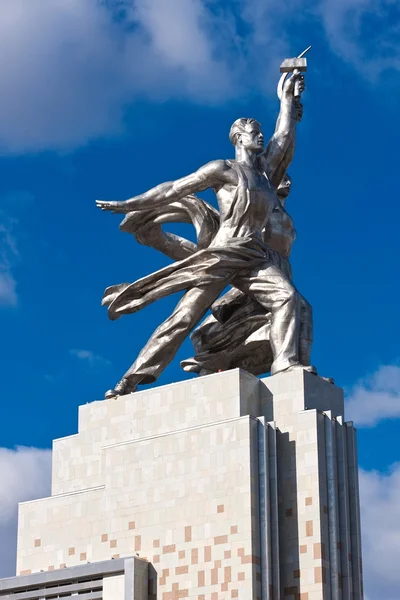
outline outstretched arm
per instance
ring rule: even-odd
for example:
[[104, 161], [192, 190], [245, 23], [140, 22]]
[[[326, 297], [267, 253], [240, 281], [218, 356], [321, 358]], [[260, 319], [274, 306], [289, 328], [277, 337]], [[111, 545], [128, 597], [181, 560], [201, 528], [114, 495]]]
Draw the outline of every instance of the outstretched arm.
[[103, 210], [107, 210], [118, 213], [127, 213], [131, 211], [144, 210], [152, 209], [166, 205], [192, 193], [202, 191], [209, 188], [216, 187], [230, 181], [234, 175], [234, 171], [222, 160], [217, 161], [213, 161], [202, 167], [194, 173], [173, 182], [169, 182], [163, 183], [142, 194], [124, 201], [116, 202], [96, 200], [97, 206]]
[[304, 76], [300, 74], [293, 74], [284, 84], [281, 102], [280, 112], [278, 117], [275, 131], [265, 150], [259, 157], [262, 167], [267, 174], [273, 186], [277, 187], [281, 181], [289, 166], [293, 158], [295, 146], [296, 130], [296, 126], [299, 119], [299, 102], [294, 97], [294, 90], [296, 81], [300, 80], [300, 92], [304, 90]]

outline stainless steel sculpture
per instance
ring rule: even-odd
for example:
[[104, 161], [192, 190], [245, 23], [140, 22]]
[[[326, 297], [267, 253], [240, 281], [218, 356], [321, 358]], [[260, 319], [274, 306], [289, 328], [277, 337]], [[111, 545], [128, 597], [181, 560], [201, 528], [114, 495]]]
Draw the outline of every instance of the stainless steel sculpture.
[[[310, 365], [312, 322], [311, 307], [293, 286], [288, 258], [294, 238], [293, 224], [284, 207], [284, 199], [290, 190], [290, 181], [286, 173], [294, 154], [296, 126], [302, 115], [302, 107], [299, 100], [304, 88], [304, 76], [299, 70], [298, 59], [293, 59], [291, 64], [283, 63], [283, 73], [278, 88], [281, 106], [274, 134], [265, 149], [260, 124], [254, 119], [241, 118], [233, 123], [229, 136], [235, 148], [235, 160], [217, 160], [209, 163], [194, 173], [176, 181], [161, 184], [145, 193], [123, 202], [96, 201], [101, 210], [127, 214], [121, 225], [122, 230], [132, 233], [140, 243], [150, 245], [178, 261], [131, 284], [120, 284], [106, 289], [103, 300], [111, 319], [135, 312], [161, 297], [182, 290], [186, 292], [169, 318], [157, 328], [131, 367], [113, 389], [106, 393], [106, 398], [135, 391], [138, 384], [154, 382], [162, 371], [173, 358], [184, 339], [212, 306], [214, 322], [206, 320], [193, 336], [197, 356], [182, 363], [185, 369], [202, 373], [240, 365], [256, 373], [270, 370], [271, 374], [293, 369], [303, 369], [316, 373], [315, 368]], [[174, 221], [193, 222], [197, 235], [197, 245], [177, 236], [162, 231], [161, 224]], [[217, 197], [219, 212], [193, 194], [212, 187]], [[246, 358], [246, 346], [254, 333], [258, 341], [258, 352]], [[233, 289], [217, 301], [222, 291], [230, 284]], [[239, 347], [245, 351], [228, 361], [229, 352], [234, 355]], [[306, 60], [301, 58], [303, 72]]]
[[[180, 363], [184, 370], [201, 374], [208, 374], [239, 367], [255, 375], [270, 371], [273, 359], [270, 337], [271, 313], [266, 311], [252, 298], [233, 288], [214, 303], [211, 308], [211, 313], [190, 336], [197, 355]], [[264, 239], [267, 246], [280, 254], [280, 268], [290, 281], [292, 277], [289, 257], [296, 234], [292, 220], [285, 209], [286, 200], [290, 192], [291, 180], [287, 174], [277, 189], [277, 196], [282, 206], [282, 210], [274, 210], [265, 231]], [[311, 306], [303, 296], [299, 295], [300, 305], [299, 344], [299, 360], [302, 365], [310, 365], [313, 326]]]

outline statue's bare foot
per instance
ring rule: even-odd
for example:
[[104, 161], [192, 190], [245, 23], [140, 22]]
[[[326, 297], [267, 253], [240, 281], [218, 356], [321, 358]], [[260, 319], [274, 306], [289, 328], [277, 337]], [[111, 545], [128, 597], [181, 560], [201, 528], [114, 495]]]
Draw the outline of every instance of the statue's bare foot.
[[135, 382], [130, 379], [123, 377], [116, 385], [113, 389], [108, 390], [105, 394], [105, 399], [109, 399], [115, 397], [129, 394], [134, 393], [137, 389], [137, 385], [139, 381], [135, 383]]

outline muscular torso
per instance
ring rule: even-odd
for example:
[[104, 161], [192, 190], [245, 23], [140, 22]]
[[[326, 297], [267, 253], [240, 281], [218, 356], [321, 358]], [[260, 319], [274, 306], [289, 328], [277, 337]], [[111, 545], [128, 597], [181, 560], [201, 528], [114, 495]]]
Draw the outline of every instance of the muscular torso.
[[278, 205], [275, 206], [265, 227], [264, 238], [266, 245], [276, 251], [285, 258], [289, 258], [296, 235], [292, 219], [278, 200]]
[[[215, 189], [220, 213], [220, 228], [213, 242], [214, 246], [230, 238], [238, 238], [252, 236], [263, 238], [264, 230], [270, 219], [273, 212], [280, 204], [273, 187], [264, 173], [260, 169], [241, 164], [240, 166], [247, 181], [245, 189], [240, 190], [238, 176], [236, 184], [226, 183], [219, 188]], [[236, 173], [236, 169], [231, 165], [232, 170]]]

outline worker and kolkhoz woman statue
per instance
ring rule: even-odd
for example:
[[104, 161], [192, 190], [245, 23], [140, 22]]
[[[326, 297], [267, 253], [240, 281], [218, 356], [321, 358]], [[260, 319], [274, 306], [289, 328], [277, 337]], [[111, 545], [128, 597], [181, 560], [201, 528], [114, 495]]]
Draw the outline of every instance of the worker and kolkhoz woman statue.
[[[164, 183], [142, 194], [121, 202], [96, 201], [100, 209], [126, 214], [120, 230], [133, 234], [138, 242], [155, 248], [175, 260], [172, 264], [131, 284], [119, 284], [107, 288], [103, 297], [110, 319], [114, 320], [125, 314], [136, 312], [158, 299], [179, 291], [185, 292], [172, 314], [154, 332], [132, 365], [114, 388], [105, 393], [107, 398], [136, 391], [138, 384], [153, 383], [174, 357], [183, 341], [194, 328], [191, 336], [196, 356], [181, 362], [183, 369], [202, 375], [238, 367], [256, 375], [268, 372], [272, 374], [298, 369], [316, 373], [310, 362], [312, 338], [312, 309], [293, 284], [289, 258], [295, 234], [292, 220], [284, 206], [292, 184], [287, 170], [293, 158], [297, 123], [302, 119], [301, 95], [304, 90], [304, 74], [307, 60], [301, 56], [296, 59], [287, 59], [282, 64], [278, 93], [280, 108], [275, 131], [266, 148], [260, 125], [254, 118], [240, 118], [233, 123], [229, 137], [235, 149], [235, 159], [211, 161], [194, 173], [175, 181]], [[196, 230], [197, 244], [163, 230], [161, 225], [172, 222], [191, 222]], [[213, 189], [217, 199], [219, 211], [195, 195], [209, 188]], [[210, 308], [212, 314], [198, 325]], [[220, 296], [228, 286], [230, 290]]]

